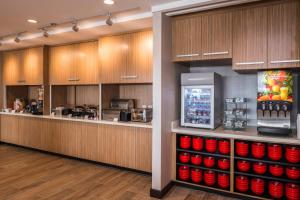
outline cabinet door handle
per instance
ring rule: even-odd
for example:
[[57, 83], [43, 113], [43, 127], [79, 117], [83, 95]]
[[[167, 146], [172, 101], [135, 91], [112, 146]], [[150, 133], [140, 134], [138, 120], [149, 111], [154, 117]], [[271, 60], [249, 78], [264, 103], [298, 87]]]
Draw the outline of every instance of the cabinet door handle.
[[211, 52], [203, 53], [203, 56], [218, 55], [222, 55], [229, 54], [229, 52], [227, 51], [223, 51], [225, 52]]
[[178, 58], [189, 57], [199, 56], [199, 54], [183, 54], [175, 56]]
[[76, 81], [76, 79], [72, 78], [71, 78], [67, 80], [71, 82], [72, 81]]
[[241, 63], [237, 63], [235, 64], [240, 66], [243, 65], [255, 65], [264, 64], [264, 62], [242, 62]]
[[23, 80], [19, 80], [18, 83], [25, 83], [27, 81]]
[[300, 60], [281, 60], [277, 61], [271, 61], [270, 64], [274, 64], [287, 63], [296, 63], [300, 62]]
[[121, 79], [135, 79], [139, 76], [136, 75], [132, 75], [134, 76], [121, 76]]

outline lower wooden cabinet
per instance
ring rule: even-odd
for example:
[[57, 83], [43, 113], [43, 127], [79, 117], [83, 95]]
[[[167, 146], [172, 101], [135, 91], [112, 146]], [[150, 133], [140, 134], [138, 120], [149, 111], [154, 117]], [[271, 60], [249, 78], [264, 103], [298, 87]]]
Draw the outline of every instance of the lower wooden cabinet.
[[144, 128], [99, 124], [59, 120], [55, 119], [46, 119], [30, 117], [19, 116], [1, 115], [1, 141], [5, 142], [47, 151], [80, 158], [119, 166], [149, 172], [151, 172], [152, 138], [152, 129]]

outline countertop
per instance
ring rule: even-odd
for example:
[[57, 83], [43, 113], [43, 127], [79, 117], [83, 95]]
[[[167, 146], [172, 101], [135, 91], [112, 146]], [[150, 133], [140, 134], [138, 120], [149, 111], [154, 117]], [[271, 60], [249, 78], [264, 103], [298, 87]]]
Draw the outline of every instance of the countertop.
[[0, 112], [0, 115], [9, 115], [18, 116], [29, 117], [46, 119], [63, 120], [67, 121], [84, 122], [89, 123], [104, 124], [122, 126], [136, 127], [143, 128], [152, 128], [152, 124], [150, 123], [131, 122], [118, 122], [103, 120], [96, 120], [77, 118], [63, 117], [48, 115], [34, 115], [30, 114], [5, 112]]
[[295, 135], [288, 137], [283, 137], [269, 136], [259, 135], [257, 131], [257, 127], [250, 127], [243, 131], [226, 130], [221, 126], [213, 130], [206, 129], [192, 128], [188, 128], [179, 126], [179, 122], [178, 121], [174, 121], [173, 123], [172, 121], [172, 133], [178, 133], [190, 135], [207, 136], [211, 137], [230, 138], [248, 140], [254, 141], [269, 142], [285, 144], [293, 144], [300, 145], [300, 139], [297, 139], [297, 136]]

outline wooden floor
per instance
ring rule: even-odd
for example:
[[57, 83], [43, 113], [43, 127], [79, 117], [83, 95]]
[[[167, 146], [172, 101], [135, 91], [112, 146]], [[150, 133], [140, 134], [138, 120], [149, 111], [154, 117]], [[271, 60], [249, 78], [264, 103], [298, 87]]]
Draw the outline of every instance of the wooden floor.
[[[105, 200], [109, 199], [128, 200], [139, 200], [154, 199], [149, 197], [149, 192], [151, 185], [151, 178], [150, 176], [102, 166], [95, 164], [65, 158], [58, 156], [46, 154], [22, 148], [0, 144], [0, 200], [63, 200], [68, 199], [81, 200], [89, 200], [94, 199]], [[209, 193], [187, 189], [180, 187], [174, 187], [166, 196], [164, 199], [171, 200], [229, 200], [229, 198]]]

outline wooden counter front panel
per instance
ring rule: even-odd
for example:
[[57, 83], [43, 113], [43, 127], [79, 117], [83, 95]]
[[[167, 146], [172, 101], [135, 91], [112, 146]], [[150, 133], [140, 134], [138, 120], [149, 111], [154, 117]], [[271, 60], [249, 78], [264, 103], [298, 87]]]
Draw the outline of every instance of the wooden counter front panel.
[[111, 125], [79, 122], [55, 120], [18, 116], [1, 115], [1, 141], [22, 146], [38, 149], [84, 159], [91, 160], [123, 167], [149, 172], [151, 172], [152, 138], [152, 129]]

